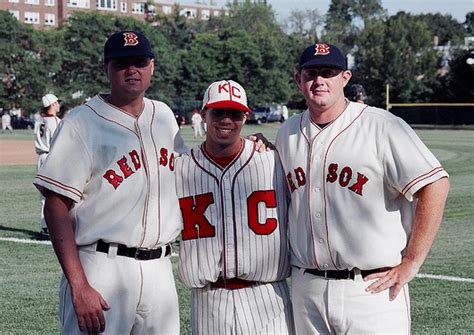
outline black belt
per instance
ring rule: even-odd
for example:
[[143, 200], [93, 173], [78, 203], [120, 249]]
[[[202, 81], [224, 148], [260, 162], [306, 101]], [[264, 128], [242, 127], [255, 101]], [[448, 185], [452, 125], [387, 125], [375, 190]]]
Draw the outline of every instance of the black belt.
[[[134, 248], [130, 248], [125, 245], [121, 244], [117, 244], [117, 255], [121, 256], [130, 257], [139, 260], [149, 260], [156, 259], [161, 257], [165, 250], [164, 257], [171, 255], [171, 245], [167, 244], [166, 246], [155, 249]], [[108, 254], [111, 243], [107, 243], [100, 239], [97, 243], [96, 251], [106, 253]]]
[[[304, 269], [305, 271], [303, 272], [330, 279], [354, 279], [355, 277], [355, 271], [354, 269], [350, 270], [326, 270], [308, 269]], [[362, 277], [365, 277], [373, 273], [380, 272], [385, 270], [387, 269], [381, 268], [377, 269], [367, 270], [360, 270]]]

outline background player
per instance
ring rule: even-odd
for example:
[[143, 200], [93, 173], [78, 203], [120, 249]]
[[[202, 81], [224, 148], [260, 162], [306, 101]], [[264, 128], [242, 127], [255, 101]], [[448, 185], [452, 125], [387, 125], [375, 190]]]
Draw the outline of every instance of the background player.
[[366, 99], [367, 101], [367, 96], [365, 90], [362, 85], [358, 84], [351, 84], [348, 89], [347, 92], [347, 98], [351, 101], [361, 103], [365, 103]]
[[71, 111], [61, 123], [54, 138], [48, 158], [37, 174], [34, 183], [46, 197], [45, 214], [52, 243], [64, 273], [60, 287], [60, 313], [62, 334], [71, 334], [104, 332], [108, 334], [179, 334], [179, 312], [177, 295], [169, 256], [171, 252], [170, 243], [178, 236], [181, 226], [181, 218], [175, 188], [173, 169], [173, 151], [183, 150], [183, 142], [172, 112], [166, 104], [145, 98], [144, 94], [149, 87], [154, 68], [154, 55], [148, 40], [140, 32], [124, 31], [111, 35], [103, 48], [106, 73], [110, 83], [110, 93], [97, 95], [85, 104]]
[[[42, 99], [43, 109], [40, 117], [38, 120], [38, 128], [35, 133], [36, 137], [35, 142], [35, 150], [38, 155], [37, 169], [39, 170], [43, 164], [49, 152], [52, 138], [61, 120], [57, 115], [60, 108], [60, 104], [58, 98], [52, 94], [46, 94]], [[49, 238], [48, 230], [44, 216], [44, 210], [45, 198], [40, 192], [41, 206], [40, 231], [39, 236], [44, 239]], [[35, 121], [35, 128], [36, 126], [36, 119]]]
[[276, 142], [291, 193], [291, 204], [289, 212], [289, 233], [292, 252], [292, 292], [296, 329], [299, 334], [336, 333], [410, 333], [410, 315], [407, 283], [415, 277], [427, 255], [440, 225], [449, 188], [448, 175], [434, 156], [406, 123], [386, 111], [365, 105], [349, 102], [344, 96], [343, 89], [351, 77], [351, 72], [347, 71], [345, 58], [336, 46], [325, 44], [317, 44], [308, 47], [302, 54], [295, 79], [308, 104], [308, 110], [291, 118], [279, 129]]
[[287, 209], [284, 177], [276, 151], [257, 153], [254, 143], [241, 137], [240, 133], [249, 112], [245, 90], [237, 83], [230, 80], [213, 82], [205, 92], [202, 111], [208, 129], [204, 143], [175, 160], [176, 187], [184, 223], [179, 262], [179, 273], [186, 286], [192, 288], [192, 334], [293, 334], [293, 324], [288, 286], [285, 279], [289, 276], [289, 253], [286, 235]]
[[191, 118], [191, 125], [194, 131], [194, 137], [196, 138], [197, 136], [201, 137], [203, 136], [202, 131], [202, 126], [203, 120], [198, 110], [196, 109], [195, 109]]

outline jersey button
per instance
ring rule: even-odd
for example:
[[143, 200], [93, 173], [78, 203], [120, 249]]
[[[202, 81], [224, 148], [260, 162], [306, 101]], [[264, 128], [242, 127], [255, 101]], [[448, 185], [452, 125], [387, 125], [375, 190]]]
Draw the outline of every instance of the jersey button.
[[319, 241], [320, 244], [323, 244], [324, 243], [324, 239], [322, 238], [320, 238]]
[[318, 211], [316, 214], [316, 218], [317, 216], [318, 218], [322, 216], [321, 215]]
[[313, 190], [317, 193], [321, 192], [320, 191], [320, 188], [318, 187], [317, 187]]
[[323, 264], [324, 269], [325, 268], [328, 268], [329, 267], [328, 264]]

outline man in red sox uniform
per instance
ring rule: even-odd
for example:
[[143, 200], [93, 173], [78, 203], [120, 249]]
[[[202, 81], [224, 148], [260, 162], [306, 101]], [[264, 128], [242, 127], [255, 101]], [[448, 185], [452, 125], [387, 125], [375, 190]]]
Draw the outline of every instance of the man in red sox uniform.
[[192, 334], [212, 335], [237, 334], [293, 334], [293, 322], [289, 292], [286, 279], [289, 275], [289, 252], [286, 234], [287, 218], [287, 192], [284, 176], [276, 151], [256, 152], [254, 142], [241, 138], [240, 133], [249, 111], [246, 94], [242, 86], [230, 79], [212, 83], [205, 92], [202, 111], [207, 127], [206, 141], [175, 160], [176, 187], [184, 225], [180, 251], [179, 274], [186, 286], [192, 288]]
[[291, 195], [291, 205], [289, 211], [289, 235], [292, 254], [292, 296], [297, 334], [350, 333], [354, 334], [383, 333], [410, 333], [410, 320], [408, 282], [414, 278], [424, 261], [436, 236], [442, 217], [449, 187], [448, 175], [439, 162], [407, 124], [386, 111], [359, 103], [349, 102], [344, 96], [343, 89], [351, 77], [351, 72], [347, 70], [345, 58], [337, 47], [329, 44], [316, 44], [308, 47], [302, 54], [295, 80], [307, 103], [308, 110], [289, 119], [278, 131], [276, 145], [280, 155]]
[[146, 37], [138, 32], [124, 31], [113, 34], [107, 41], [104, 48], [105, 70], [110, 83], [110, 93], [97, 95], [84, 105], [72, 110], [61, 123], [54, 138], [48, 157], [33, 182], [46, 197], [45, 215], [52, 243], [64, 273], [60, 287], [60, 310], [61, 330], [63, 334], [97, 333], [116, 334], [178, 334], [180, 329], [178, 302], [170, 259], [171, 243], [179, 234], [181, 223], [178, 201], [175, 193], [173, 151], [184, 151], [184, 145], [172, 112], [166, 104], [145, 98], [144, 94], [149, 87], [154, 68], [154, 54]]

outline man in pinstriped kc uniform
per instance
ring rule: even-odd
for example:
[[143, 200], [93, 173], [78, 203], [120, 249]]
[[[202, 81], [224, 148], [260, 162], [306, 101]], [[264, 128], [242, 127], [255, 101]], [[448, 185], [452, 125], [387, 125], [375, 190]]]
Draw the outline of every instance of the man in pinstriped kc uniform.
[[294, 334], [291, 303], [286, 279], [289, 275], [289, 250], [286, 236], [287, 214], [287, 198], [285, 181], [277, 151], [257, 152], [254, 143], [241, 137], [240, 132], [250, 110], [248, 106], [244, 89], [237, 82], [223, 80], [210, 85], [205, 93], [202, 111], [208, 129], [205, 142], [175, 159], [176, 185], [184, 225], [179, 260], [179, 274], [186, 286], [192, 288], [192, 334]]

